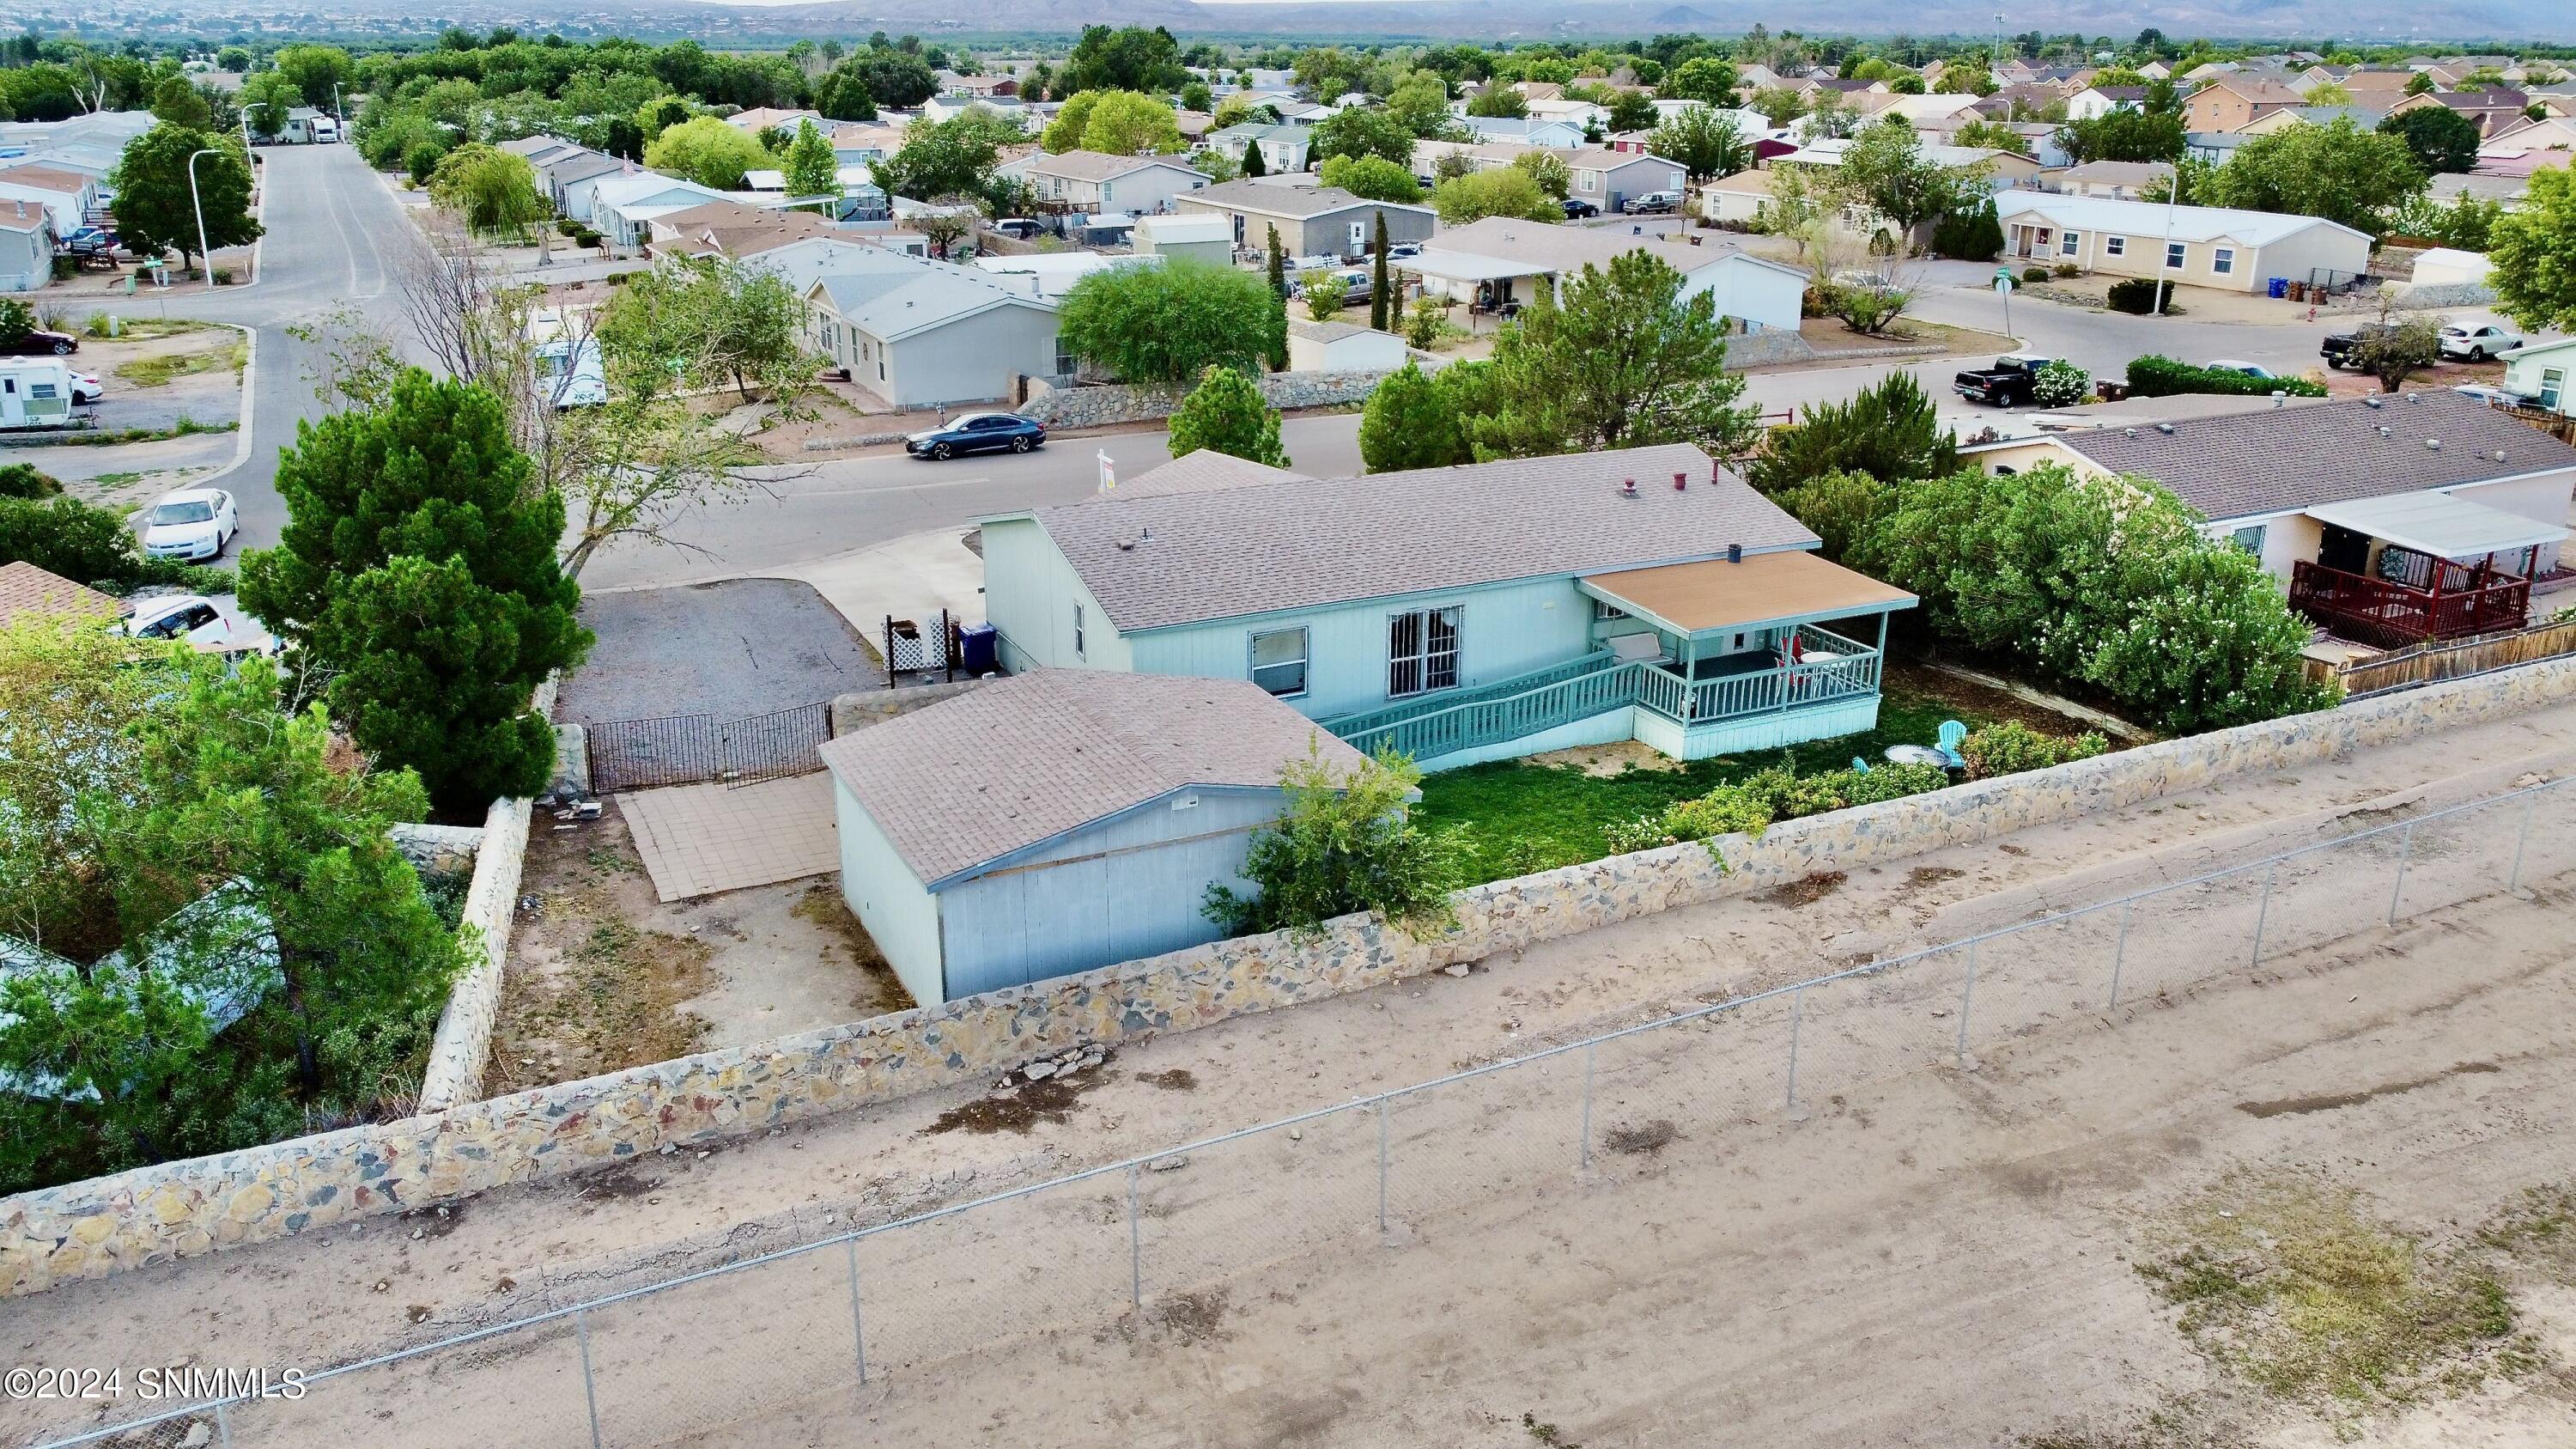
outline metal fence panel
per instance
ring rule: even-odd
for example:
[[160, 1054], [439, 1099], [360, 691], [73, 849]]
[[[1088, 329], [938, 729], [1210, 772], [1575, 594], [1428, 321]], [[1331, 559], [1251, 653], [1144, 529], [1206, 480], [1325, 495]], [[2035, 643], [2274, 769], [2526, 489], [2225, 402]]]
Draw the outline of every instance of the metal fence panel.
[[719, 768], [715, 719], [709, 714], [692, 714], [657, 718], [590, 723], [585, 728], [593, 791], [604, 794], [630, 789], [693, 783], [715, 778]]
[[717, 727], [720, 777], [734, 786], [822, 769], [819, 746], [831, 737], [829, 704], [820, 702], [727, 722]]

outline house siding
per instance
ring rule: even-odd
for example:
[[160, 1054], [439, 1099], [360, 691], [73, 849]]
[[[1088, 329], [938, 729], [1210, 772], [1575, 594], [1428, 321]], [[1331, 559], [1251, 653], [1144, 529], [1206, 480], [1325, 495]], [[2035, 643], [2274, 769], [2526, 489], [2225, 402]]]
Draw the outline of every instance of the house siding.
[[888, 400], [904, 407], [1011, 397], [1019, 375], [1049, 376], [1056, 373], [1057, 318], [1053, 312], [1021, 306], [1001, 306], [892, 343], [892, 360], [887, 381], [881, 385]]
[[1559, 577], [1396, 598], [1374, 599], [1283, 614], [1153, 631], [1132, 636], [1133, 667], [1141, 672], [1248, 679], [1251, 634], [1304, 626], [1308, 631], [1308, 690], [1283, 702], [1316, 719], [1376, 708], [1387, 703], [1388, 617], [1413, 608], [1460, 607], [1460, 688], [1470, 688], [1582, 655], [1590, 650], [1592, 603], [1567, 578]]
[[45, 285], [50, 279], [52, 248], [48, 234], [41, 229], [26, 231], [0, 231], [0, 292], [33, 291]]
[[928, 1005], [950, 999], [944, 985], [940, 902], [911, 871], [849, 789], [835, 779], [834, 794], [840, 858], [840, 882], [843, 899], [917, 1003]]
[[[1090, 668], [1132, 673], [1137, 667], [1130, 641], [1120, 635], [1059, 549], [1034, 519], [1008, 519], [987, 523], [983, 529], [987, 618], [1003, 635], [1003, 665], [1014, 674], [1041, 667]], [[1078, 603], [1084, 610], [1084, 652], [1075, 654], [1073, 611]], [[1222, 677], [1243, 677], [1247, 669], [1240, 667]]]
[[1242, 237], [1245, 247], [1258, 248], [1266, 245], [1267, 228], [1276, 224], [1284, 247], [1293, 256], [1352, 253], [1350, 226], [1359, 223], [1364, 244], [1373, 244], [1377, 214], [1385, 216], [1390, 243], [1430, 241], [1436, 226], [1436, 216], [1430, 212], [1356, 205], [1302, 220], [1284, 217], [1184, 196], [1177, 205], [1182, 214], [1206, 213], [1225, 217]]
[[1223, 934], [1201, 909], [1211, 883], [1246, 890], [1241, 874], [1255, 829], [1277, 817], [1283, 798], [1274, 791], [1185, 790], [1075, 832], [1000, 872], [951, 885], [939, 893], [951, 999], [1083, 971], [1217, 940]]

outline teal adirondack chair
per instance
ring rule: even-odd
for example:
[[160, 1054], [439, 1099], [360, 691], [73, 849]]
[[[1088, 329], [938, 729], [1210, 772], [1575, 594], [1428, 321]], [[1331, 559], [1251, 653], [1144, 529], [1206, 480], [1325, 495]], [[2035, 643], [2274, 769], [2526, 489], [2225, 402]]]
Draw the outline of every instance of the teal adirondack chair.
[[1967, 727], [1959, 721], [1950, 720], [1942, 723], [1938, 729], [1935, 748], [1944, 758], [1950, 767], [1965, 769], [1965, 760], [1958, 749], [1968, 734]]

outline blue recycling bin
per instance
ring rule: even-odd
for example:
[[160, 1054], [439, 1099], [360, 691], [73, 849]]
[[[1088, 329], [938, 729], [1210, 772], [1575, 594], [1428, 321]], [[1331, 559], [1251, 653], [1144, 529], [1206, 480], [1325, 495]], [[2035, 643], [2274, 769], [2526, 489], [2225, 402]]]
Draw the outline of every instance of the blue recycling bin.
[[2281, 277], [2268, 278], [2267, 287], [2267, 293], [2270, 298], [2277, 299], [2284, 299], [2287, 293], [2288, 279]]
[[989, 623], [978, 623], [960, 628], [960, 664], [969, 675], [979, 676], [998, 670], [998, 630]]

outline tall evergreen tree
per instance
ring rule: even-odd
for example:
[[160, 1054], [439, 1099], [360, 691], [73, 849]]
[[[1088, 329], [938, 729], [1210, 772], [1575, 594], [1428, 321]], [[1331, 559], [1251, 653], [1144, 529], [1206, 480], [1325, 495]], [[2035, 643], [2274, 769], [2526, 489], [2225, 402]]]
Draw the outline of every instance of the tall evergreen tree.
[[331, 713], [383, 764], [415, 768], [442, 812], [470, 813], [497, 796], [527, 795], [543, 787], [552, 768], [553, 730], [528, 704], [531, 692], [551, 671], [578, 663], [591, 639], [574, 619], [579, 587], [563, 574], [553, 552], [567, 522], [561, 494], [535, 487], [530, 460], [512, 444], [502, 403], [481, 387], [410, 370], [396, 380], [382, 404], [299, 425], [297, 444], [281, 453], [276, 482], [290, 517], [277, 548], [246, 554], [241, 569], [243, 604], [295, 643], [307, 676], [326, 680]]
[[1389, 232], [1385, 214], [1381, 209], [1376, 216], [1371, 302], [1371, 328], [1380, 331], [1393, 331], [1392, 313], [1394, 301], [1390, 284], [1388, 255]]
[[1290, 462], [1280, 439], [1280, 417], [1252, 378], [1234, 367], [1212, 366], [1173, 416], [1170, 427], [1170, 450], [1176, 458], [1203, 448], [1284, 469]]
[[1266, 158], [1257, 140], [1247, 141], [1242, 169], [1243, 176], [1247, 178], [1264, 176], [1268, 174]]

